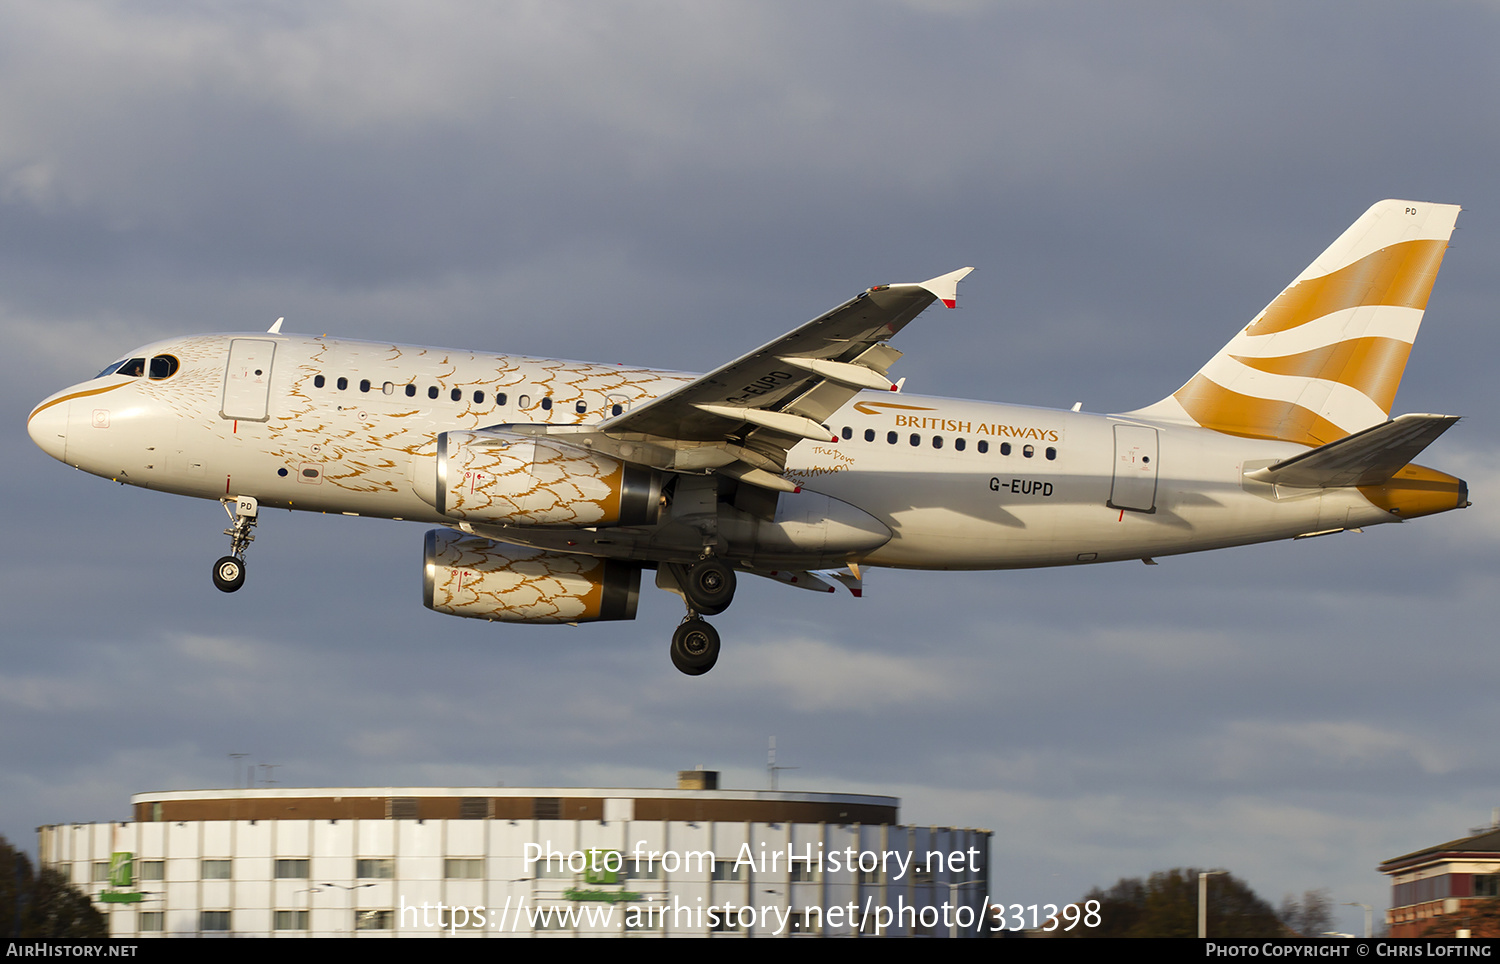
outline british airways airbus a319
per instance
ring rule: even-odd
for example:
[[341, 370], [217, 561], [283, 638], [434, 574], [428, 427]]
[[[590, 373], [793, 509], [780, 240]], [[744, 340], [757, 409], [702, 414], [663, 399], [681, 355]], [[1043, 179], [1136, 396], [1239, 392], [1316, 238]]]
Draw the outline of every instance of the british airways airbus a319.
[[267, 333], [199, 335], [144, 345], [88, 381], [46, 398], [28, 417], [29, 434], [44, 451], [71, 466], [128, 484], [223, 502], [230, 518], [230, 552], [213, 565], [213, 582], [226, 593], [238, 590], [261, 506], [405, 519], [437, 526], [425, 534], [424, 603], [439, 613], [519, 623], [573, 623], [634, 618], [643, 570], [685, 601], [688, 614], [672, 636], [671, 660], [684, 674], [704, 674], [719, 658], [719, 635], [704, 619], [727, 609], [743, 574], [830, 593], [839, 582], [858, 595], [865, 567], [968, 570], [1053, 566], [1137, 559], [1329, 533], [1466, 507], [1464, 481], [1410, 461], [1458, 419], [1449, 415], [1388, 415], [1457, 216], [1457, 206], [1388, 199], [1367, 211], [1178, 391], [1145, 408], [1110, 416], [899, 393], [886, 374], [902, 353], [887, 343], [935, 300], [952, 308], [967, 267], [921, 283], [880, 285], [707, 375], [283, 334], [279, 322]]

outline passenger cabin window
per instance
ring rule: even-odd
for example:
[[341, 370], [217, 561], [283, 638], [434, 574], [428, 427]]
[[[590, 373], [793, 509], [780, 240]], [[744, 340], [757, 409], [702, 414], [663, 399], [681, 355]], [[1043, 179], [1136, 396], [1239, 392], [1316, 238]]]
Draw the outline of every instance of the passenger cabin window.
[[450, 397], [452, 401], [459, 401], [462, 397], [462, 390], [455, 388], [450, 391]]
[[1004, 456], [1011, 455], [1012, 447], [1009, 442], [1002, 442], [1000, 448], [1000, 454]]
[[388, 381], [383, 383], [382, 388], [382, 393], [386, 395], [393, 395], [395, 391], [395, 386], [393, 382]]
[[176, 373], [179, 367], [178, 359], [170, 355], [159, 355], [152, 358], [150, 364], [150, 379], [155, 380], [164, 380]]
[[320, 374], [314, 377], [314, 386], [317, 388], [323, 388], [326, 383], [326, 378]]
[[345, 377], [339, 377], [336, 384], [338, 390], [342, 391], [348, 389], [348, 379]]
[[866, 429], [864, 433], [864, 440], [867, 442], [873, 442], [876, 434], [874, 429]]
[[495, 404], [498, 406], [504, 406], [507, 401], [507, 395], [503, 392], [497, 392], [495, 395]]
[[894, 431], [889, 431], [887, 434], [887, 440], [888, 444], [896, 444], [898, 440], [898, 434]]
[[1057, 456], [1057, 451], [1055, 447], [1048, 447], [1045, 451], [1046, 460], [1055, 460]]
[[1033, 457], [1035, 450], [1033, 445], [1027, 444], [1023, 449], [1023, 456], [1028, 459]]
[[622, 412], [622, 406], [619, 404], [615, 404], [611, 406], [611, 412], [612, 416], [619, 416]]
[[409, 397], [414, 397], [416, 393], [416, 386], [413, 384], [407, 384], [405, 387], [405, 394]]
[[473, 394], [473, 400], [475, 404], [483, 404], [485, 396], [484, 391], [475, 391]]
[[530, 404], [530, 400], [529, 396], [524, 394], [518, 397], [518, 408], [523, 410], [529, 408]]
[[371, 383], [368, 379], [360, 380], [359, 389], [362, 392], [368, 393], [371, 387]]
[[553, 404], [551, 397], [544, 397], [541, 402], [541, 406], [543, 410], [548, 411], [552, 410]]
[[437, 399], [439, 394], [439, 388], [436, 386], [430, 386], [428, 390], [428, 397], [431, 399]]
[[580, 400], [575, 403], [575, 411], [579, 414], [585, 414], [587, 411], [587, 406], [586, 401]]
[[932, 444], [935, 449], [941, 449], [943, 446], [943, 437], [934, 435], [932, 440]]
[[844, 426], [841, 433], [843, 439], [848, 440], [852, 438], [853, 432], [852, 427]]
[[977, 444], [977, 451], [982, 454], [987, 453], [989, 449], [988, 441], [984, 440], [980, 440]]
[[958, 451], [964, 451], [966, 446], [966, 440], [963, 438], [956, 438], [954, 441], [954, 448]]

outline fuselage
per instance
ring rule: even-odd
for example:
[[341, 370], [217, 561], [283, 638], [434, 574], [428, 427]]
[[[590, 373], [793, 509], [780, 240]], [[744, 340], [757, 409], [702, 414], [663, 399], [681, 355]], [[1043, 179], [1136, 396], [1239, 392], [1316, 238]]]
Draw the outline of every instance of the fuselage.
[[[248, 494], [265, 506], [452, 524], [415, 492], [414, 477], [438, 433], [511, 425], [583, 425], [597, 423], [693, 380], [693, 375], [649, 369], [269, 333], [198, 336], [146, 345], [112, 371], [49, 397], [30, 414], [29, 433], [48, 454], [88, 472], [132, 485], [214, 500]], [[1333, 531], [1423, 514], [1360, 488], [1291, 489], [1246, 480], [1245, 473], [1308, 449], [1295, 443], [1237, 437], [1188, 424], [866, 390], [825, 422], [836, 441], [799, 443], [787, 455], [785, 478], [865, 512], [891, 531], [884, 544], [850, 553], [847, 561], [903, 568], [982, 569], [1064, 565], [1158, 556]], [[516, 541], [564, 548], [573, 541], [516, 532]]]

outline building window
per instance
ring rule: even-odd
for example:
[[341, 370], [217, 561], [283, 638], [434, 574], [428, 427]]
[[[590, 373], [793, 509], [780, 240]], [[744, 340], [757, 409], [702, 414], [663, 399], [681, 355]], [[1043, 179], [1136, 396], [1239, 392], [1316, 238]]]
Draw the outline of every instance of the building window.
[[483, 872], [484, 862], [482, 858], [446, 858], [444, 862], [444, 875], [446, 879], [483, 879]]
[[534, 798], [534, 819], [561, 819], [561, 807], [560, 798], [550, 797]]
[[355, 925], [355, 930], [392, 930], [394, 915], [392, 910], [386, 910], [362, 910], [356, 912]]
[[403, 797], [393, 797], [388, 799], [387, 814], [388, 819], [401, 819], [414, 820], [420, 818], [417, 798]]
[[716, 881], [740, 881], [744, 879], [742, 866], [738, 866], [738, 861], [720, 859], [716, 857], [713, 866], [712, 879]]
[[1472, 877], [1474, 897], [1500, 897], [1500, 874], [1477, 874]]
[[275, 862], [275, 879], [308, 879], [310, 875], [309, 869], [310, 861], [306, 858], [277, 858]]
[[798, 934], [818, 934], [818, 922], [821, 916], [804, 910], [790, 913], [787, 929], [789, 933]]
[[229, 859], [205, 859], [200, 862], [200, 875], [203, 880], [220, 879], [231, 879], [232, 875], [231, 870], [233, 862]]
[[138, 922], [137, 929], [141, 932], [162, 932], [164, 928], [164, 912], [158, 911], [143, 911], [138, 914]]
[[489, 815], [488, 799], [480, 797], [465, 797], [460, 800], [460, 819], [486, 819]]
[[305, 910], [277, 910], [274, 915], [274, 930], [300, 930], [304, 931], [309, 929], [309, 912]]
[[200, 911], [200, 931], [211, 932], [226, 932], [231, 930], [231, 912], [227, 910], [219, 910], [209, 911]]
[[148, 881], [155, 880], [157, 881], [164, 880], [164, 860], [149, 860], [139, 862], [141, 879]]
[[109, 868], [110, 866], [109, 861], [92, 861], [92, 873], [91, 880], [94, 882], [106, 882], [110, 880]]
[[803, 859], [791, 859], [789, 869], [789, 882], [812, 882], [817, 879], [815, 870], [809, 860]]
[[356, 863], [356, 876], [361, 879], [394, 879], [394, 858], [359, 858]]
[[661, 880], [661, 861], [644, 858], [633, 858], [626, 860], [627, 875], [630, 879], [643, 880]]

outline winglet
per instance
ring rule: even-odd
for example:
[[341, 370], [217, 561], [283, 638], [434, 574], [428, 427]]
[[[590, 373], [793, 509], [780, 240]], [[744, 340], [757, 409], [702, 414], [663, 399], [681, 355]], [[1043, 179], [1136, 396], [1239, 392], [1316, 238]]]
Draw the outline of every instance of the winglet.
[[930, 292], [941, 301], [946, 307], [951, 309], [956, 307], [956, 289], [959, 282], [975, 269], [972, 267], [965, 267], [918, 284]]
[[281, 326], [284, 321], [284, 317], [278, 317], [278, 318], [267, 331], [270, 333], [280, 333]]

